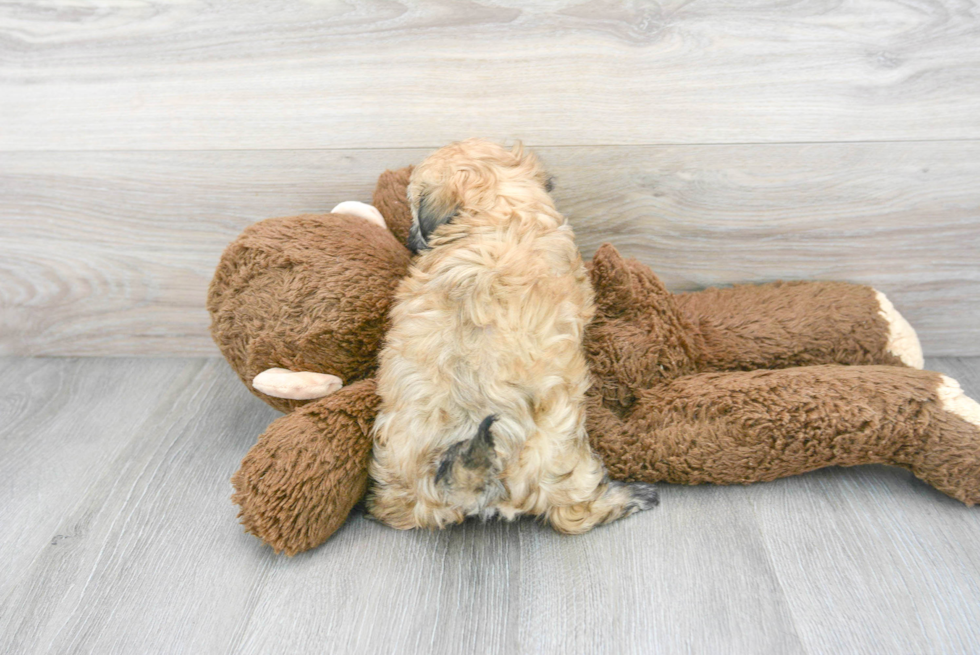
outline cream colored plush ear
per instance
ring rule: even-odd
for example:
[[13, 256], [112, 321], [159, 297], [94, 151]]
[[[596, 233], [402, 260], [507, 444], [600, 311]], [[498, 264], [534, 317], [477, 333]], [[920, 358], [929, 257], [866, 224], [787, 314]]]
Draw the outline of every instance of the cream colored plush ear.
[[252, 382], [253, 388], [266, 395], [279, 398], [298, 400], [306, 400], [320, 398], [331, 394], [343, 387], [343, 381], [337, 376], [312, 372], [296, 372], [281, 368], [270, 368], [256, 375]]
[[376, 224], [387, 230], [387, 225], [381, 213], [374, 206], [358, 201], [344, 201], [335, 206], [331, 211], [331, 213], [345, 214], [360, 217]]

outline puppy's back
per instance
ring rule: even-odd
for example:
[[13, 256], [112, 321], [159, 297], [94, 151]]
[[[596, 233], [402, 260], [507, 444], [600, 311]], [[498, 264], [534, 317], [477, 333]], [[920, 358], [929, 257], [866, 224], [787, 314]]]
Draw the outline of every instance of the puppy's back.
[[[570, 230], [554, 228], [531, 234], [496, 233], [446, 237], [455, 240], [451, 248], [436, 247], [420, 256], [413, 271], [399, 289], [379, 373], [379, 393], [385, 401], [376, 429], [378, 462], [372, 474], [406, 505], [429, 505], [438, 522], [460, 521], [459, 513], [488, 507], [505, 491], [493, 480], [526, 449], [525, 458], [548, 459], [552, 443], [532, 443], [536, 435], [581, 431], [584, 438], [581, 406], [588, 383], [587, 365], [581, 347], [585, 325], [592, 316], [592, 291]], [[492, 415], [496, 418], [487, 440], [496, 459], [479, 467], [484, 478], [473, 478], [473, 468], [452, 463], [453, 478], [436, 481], [438, 469], [448, 459], [469, 453], [482, 421]], [[447, 485], [452, 488], [453, 501], [463, 510], [443, 508]]]

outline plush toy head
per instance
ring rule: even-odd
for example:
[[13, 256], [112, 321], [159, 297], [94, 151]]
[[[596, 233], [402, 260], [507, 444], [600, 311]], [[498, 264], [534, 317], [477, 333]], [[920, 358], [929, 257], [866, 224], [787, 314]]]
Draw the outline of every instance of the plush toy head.
[[208, 309], [212, 317], [211, 333], [222, 353], [250, 390], [275, 408], [286, 413], [307, 402], [263, 395], [251, 385], [256, 375], [270, 368], [321, 372], [339, 377], [345, 385], [373, 374], [395, 288], [407, 271], [411, 256], [404, 244], [411, 219], [403, 191], [409, 173], [408, 169], [382, 174], [374, 202], [383, 212], [390, 229], [384, 229], [357, 217], [338, 214], [313, 214], [266, 220], [250, 226], [225, 250], [209, 290]]

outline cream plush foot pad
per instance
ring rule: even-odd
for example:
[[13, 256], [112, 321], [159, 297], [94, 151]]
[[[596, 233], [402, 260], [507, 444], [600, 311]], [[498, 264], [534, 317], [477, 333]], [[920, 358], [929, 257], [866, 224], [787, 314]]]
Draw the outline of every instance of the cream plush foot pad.
[[342, 380], [337, 376], [312, 372], [295, 372], [281, 368], [270, 368], [256, 375], [252, 382], [253, 388], [267, 395], [279, 398], [302, 400], [321, 398], [337, 391], [343, 386]]
[[922, 369], [924, 365], [924, 360], [920, 343], [915, 331], [907, 321], [894, 307], [887, 297], [882, 292], [875, 290], [876, 296], [880, 306], [879, 313], [889, 324], [889, 333], [886, 349], [892, 354], [896, 356], [905, 364], [916, 369]]
[[374, 206], [358, 201], [344, 201], [335, 206], [330, 213], [346, 214], [360, 217], [376, 224], [387, 230], [387, 225], [382, 215]]
[[965, 395], [957, 381], [942, 374], [942, 382], [937, 393], [943, 409], [952, 413], [975, 425], [980, 427], [980, 403]]

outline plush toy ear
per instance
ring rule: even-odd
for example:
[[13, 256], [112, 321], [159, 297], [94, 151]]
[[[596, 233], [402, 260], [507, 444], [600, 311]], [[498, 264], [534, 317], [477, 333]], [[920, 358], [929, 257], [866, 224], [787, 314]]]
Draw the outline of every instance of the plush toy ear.
[[379, 177], [372, 201], [372, 205], [378, 209], [384, 217], [389, 228], [399, 242], [403, 244], [407, 243], [409, 230], [412, 222], [411, 211], [407, 196], [407, 187], [413, 167], [409, 166], [398, 170], [388, 170], [383, 173]]
[[597, 309], [602, 313], [608, 315], [618, 314], [629, 308], [634, 302], [632, 275], [625, 261], [615, 248], [610, 243], [605, 243], [594, 253], [591, 275]]

